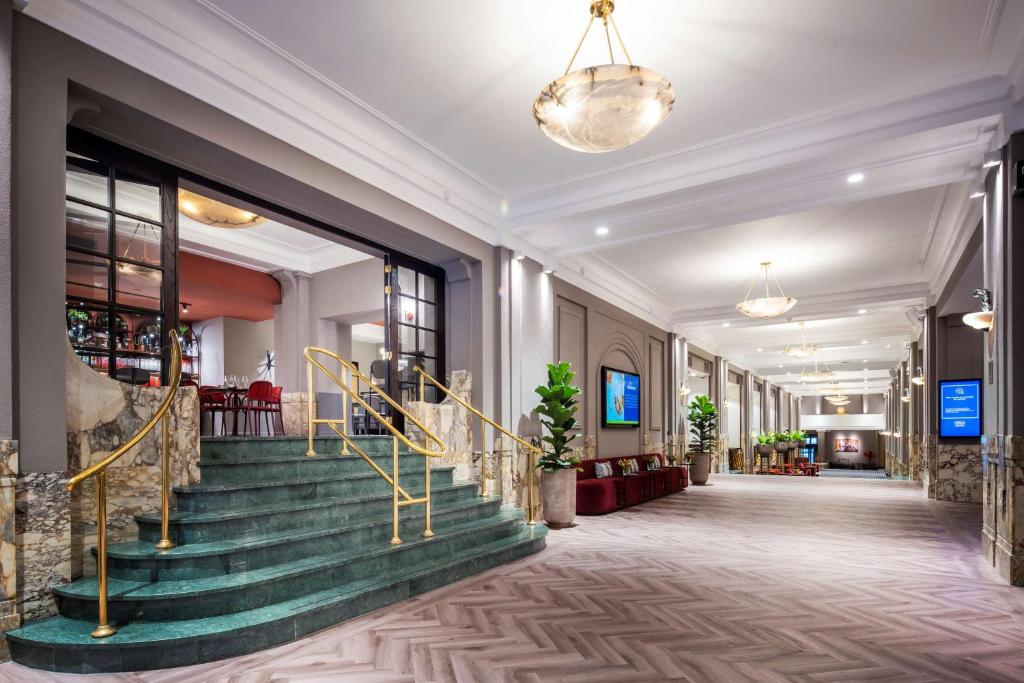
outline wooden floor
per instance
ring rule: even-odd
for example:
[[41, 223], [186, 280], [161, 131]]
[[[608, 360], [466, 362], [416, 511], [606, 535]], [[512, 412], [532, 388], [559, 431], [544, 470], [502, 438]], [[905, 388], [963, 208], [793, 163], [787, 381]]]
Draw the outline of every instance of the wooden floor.
[[[980, 508], [976, 505], [928, 502], [918, 485], [905, 482], [718, 475], [712, 484], [605, 517], [580, 519], [577, 527], [551, 533], [546, 552], [269, 651], [192, 668], [88, 678], [92, 681], [235, 681], [677, 681], [1024, 681], [1024, 590], [1004, 586], [978, 559]], [[10, 664], [0, 665], [1, 681], [83, 680], [72, 676], [45, 675]]]

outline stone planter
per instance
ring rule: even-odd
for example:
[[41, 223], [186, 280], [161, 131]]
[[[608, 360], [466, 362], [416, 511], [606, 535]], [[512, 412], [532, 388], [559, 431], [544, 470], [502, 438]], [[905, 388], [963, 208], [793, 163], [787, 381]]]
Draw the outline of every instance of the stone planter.
[[781, 454], [785, 454], [790, 450], [790, 446], [789, 442], [777, 442], [774, 446], [775, 451]]
[[788, 443], [790, 450], [797, 450], [800, 446], [800, 442], [798, 441], [790, 441]]
[[691, 461], [689, 465], [689, 474], [690, 482], [695, 485], [706, 485], [710, 474], [711, 453], [691, 453]]
[[770, 456], [774, 447], [770, 444], [757, 444], [756, 447], [756, 451], [759, 455], [764, 456]]
[[576, 468], [571, 468], [549, 472], [541, 471], [541, 493], [544, 519], [547, 525], [552, 528], [560, 528], [572, 525], [576, 511]]

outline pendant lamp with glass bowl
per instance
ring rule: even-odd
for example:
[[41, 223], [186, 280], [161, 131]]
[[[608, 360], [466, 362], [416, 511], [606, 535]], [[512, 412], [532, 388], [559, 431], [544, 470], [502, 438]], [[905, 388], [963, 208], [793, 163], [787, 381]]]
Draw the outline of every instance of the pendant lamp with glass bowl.
[[982, 288], [973, 290], [972, 295], [981, 301], [982, 310], [965, 314], [962, 317], [962, 321], [967, 325], [975, 329], [986, 331], [991, 331], [994, 321], [994, 313], [992, 303], [992, 294], [990, 290]]
[[[771, 273], [771, 261], [760, 262], [760, 269], [753, 279], [743, 300], [736, 305], [737, 310], [750, 317], [759, 318], [766, 318], [775, 317], [788, 311], [798, 302], [795, 298], [785, 295], [778, 281]], [[764, 297], [751, 298], [750, 294], [762, 273], [764, 277], [765, 293]], [[773, 295], [770, 289], [770, 284], [773, 280], [778, 295]]]
[[[533, 104], [533, 114], [538, 127], [550, 139], [566, 148], [587, 153], [601, 153], [625, 148], [643, 139], [666, 119], [674, 104], [675, 95], [670, 82], [661, 74], [633, 63], [612, 16], [615, 6], [613, 0], [597, 0], [590, 5], [590, 19], [563, 75], [544, 88]], [[571, 71], [573, 64], [596, 18], [603, 23], [611, 63]], [[616, 64], [612, 46], [611, 31], [613, 31], [627, 63]]]
[[179, 188], [178, 193], [178, 208], [181, 213], [198, 222], [209, 226], [227, 229], [240, 229], [252, 227], [266, 222], [266, 218], [250, 212], [202, 195]]
[[833, 380], [835, 373], [829, 369], [827, 363], [822, 363], [825, 369], [819, 369], [818, 360], [813, 361], [813, 370], [809, 371], [803, 368], [798, 376], [801, 382], [819, 382]]
[[816, 345], [808, 345], [804, 333], [804, 322], [799, 322], [800, 336], [800, 343], [797, 345], [793, 344], [785, 346], [782, 353], [797, 359], [806, 359], [811, 357], [818, 353], [820, 347]]

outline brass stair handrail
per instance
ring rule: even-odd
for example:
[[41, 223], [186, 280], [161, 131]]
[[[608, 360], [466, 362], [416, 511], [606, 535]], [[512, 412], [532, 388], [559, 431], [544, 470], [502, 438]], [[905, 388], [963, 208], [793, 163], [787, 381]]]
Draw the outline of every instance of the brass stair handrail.
[[169, 413], [181, 381], [182, 356], [177, 331], [172, 329], [169, 333], [171, 341], [171, 360], [168, 390], [154, 414], [133, 436], [103, 459], [68, 479], [67, 488], [70, 493], [82, 482], [94, 476], [97, 480], [97, 566], [98, 588], [98, 626], [90, 633], [93, 638], [103, 638], [116, 634], [116, 628], [108, 623], [107, 594], [107, 572], [106, 487], [105, 470], [113, 463], [133, 448], [152, 431], [158, 422], [162, 422], [161, 475], [161, 538], [154, 546], [159, 550], [166, 550], [175, 547], [169, 536], [169, 486], [170, 472], [169, 449]]
[[[425, 401], [425, 382], [429, 382], [482, 421], [527, 449], [528, 498], [527, 505], [527, 525], [535, 525], [534, 480], [534, 455], [543, 455], [543, 450], [511, 432], [498, 423], [487, 416], [451, 391], [419, 366], [414, 366], [413, 370], [420, 375], [419, 392], [420, 400]], [[485, 458], [481, 458], [481, 496], [484, 495], [484, 466]]]
[[[325, 348], [310, 346], [303, 349], [307, 365], [307, 399], [308, 457], [315, 457], [314, 439], [316, 426], [321, 424], [326, 425], [342, 439], [341, 455], [348, 454], [350, 446], [380, 476], [392, 487], [393, 534], [390, 544], [395, 545], [402, 543], [399, 533], [399, 508], [420, 503], [425, 504], [425, 528], [422, 534], [424, 538], [432, 538], [431, 521], [430, 458], [438, 458], [447, 455], [447, 447], [444, 442], [367, 377], [361, 373], [355, 365]], [[346, 399], [363, 408], [367, 416], [371, 416], [392, 433], [392, 474], [386, 473], [359, 447], [349, 437], [349, 413]], [[318, 369], [342, 390], [342, 418], [316, 418], [314, 408], [313, 367]], [[411, 451], [424, 456], [424, 468], [425, 495], [415, 499], [399, 485], [399, 457], [400, 443], [404, 443]], [[359, 387], [360, 380], [364, 383], [383, 400], [415, 426], [424, 434], [424, 445], [420, 446], [412, 441], [392, 424], [391, 420], [379, 414], [360, 396]], [[348, 374], [349, 382], [325, 367], [314, 355], [321, 354], [338, 361], [342, 369], [342, 375]], [[430, 442], [436, 444], [433, 451], [426, 445]]]

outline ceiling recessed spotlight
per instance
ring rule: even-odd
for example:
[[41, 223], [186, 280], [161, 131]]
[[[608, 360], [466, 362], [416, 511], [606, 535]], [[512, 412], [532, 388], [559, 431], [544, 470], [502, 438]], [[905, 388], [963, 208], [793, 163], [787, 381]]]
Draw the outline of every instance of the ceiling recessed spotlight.
[[869, 341], [867, 340], [861, 340], [860, 344], [865, 345], [869, 343]]
[[891, 348], [891, 344], [886, 344], [885, 348]]
[[778, 366], [779, 368], [783, 368], [784, 367], [783, 364], [779, 364]]
[[759, 347], [755, 350], [758, 352], [762, 352], [763, 350], [763, 348]]
[[550, 268], [546, 268], [544, 269], [543, 270], [543, 274], [548, 275], [554, 274], [554, 270]]
[[863, 315], [867, 313], [867, 309], [863, 308], [859, 309], [858, 309], [857, 313], [861, 315]]
[[850, 174], [847, 178], [847, 182], [851, 184], [855, 184], [859, 183], [863, 181], [865, 177], [863, 173], [858, 172]]
[[609, 227], [602, 226], [595, 229], [595, 234], [599, 236], [604, 236], [609, 234]]
[[981, 191], [976, 191], [970, 195], [970, 198], [973, 199], [981, 198], [985, 196], [985, 193]]
[[724, 322], [723, 324], [722, 322], [722, 327], [730, 327], [731, 323], [729, 322]]
[[514, 260], [519, 261], [521, 261], [525, 259], [525, 255], [521, 252], [516, 251], [513, 256]]

